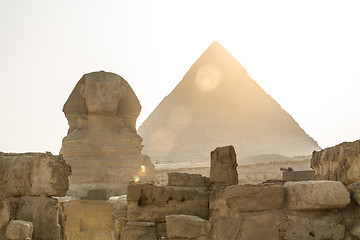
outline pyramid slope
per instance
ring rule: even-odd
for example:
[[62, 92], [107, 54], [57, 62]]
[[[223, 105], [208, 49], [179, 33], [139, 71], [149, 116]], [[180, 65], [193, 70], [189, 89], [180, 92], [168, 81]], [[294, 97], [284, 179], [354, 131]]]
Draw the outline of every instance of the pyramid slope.
[[254, 81], [250, 78], [245, 69], [231, 54], [218, 43], [214, 41], [192, 66], [182, 80], [168, 96], [155, 109], [139, 128], [138, 133], [142, 136], [144, 147], [143, 152], [151, 157], [152, 161], [159, 163], [203, 162], [209, 160], [209, 153], [216, 147], [229, 144], [234, 145], [239, 157], [263, 154], [279, 154], [287, 156], [309, 155], [314, 150], [319, 148], [316, 142], [302, 130], [295, 120]]

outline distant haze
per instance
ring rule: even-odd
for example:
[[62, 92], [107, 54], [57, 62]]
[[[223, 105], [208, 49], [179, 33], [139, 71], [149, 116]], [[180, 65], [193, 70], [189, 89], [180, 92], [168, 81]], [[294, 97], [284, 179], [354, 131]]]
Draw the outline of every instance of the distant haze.
[[21, 0], [17, 1], [3, 0], [0, 4], [0, 152], [49, 151], [58, 155], [62, 139], [67, 134], [68, 126], [62, 108], [78, 80], [86, 73], [102, 70], [118, 74], [128, 82], [136, 94], [142, 106], [142, 110], [136, 126], [141, 124], [162, 100], [179, 83], [190, 67], [213, 41], [219, 41], [236, 59], [256, 82], [323, 148], [335, 145], [341, 142], [360, 139], [360, 70], [360, 60], [359, 1], [232, 1], [69, 1]]

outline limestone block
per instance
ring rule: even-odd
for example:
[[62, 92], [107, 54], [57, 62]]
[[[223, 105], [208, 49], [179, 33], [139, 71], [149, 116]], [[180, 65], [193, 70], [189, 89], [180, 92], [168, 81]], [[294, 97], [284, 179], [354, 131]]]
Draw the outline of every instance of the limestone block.
[[221, 216], [225, 216], [229, 217], [231, 216], [235, 216], [235, 212], [227, 206], [225, 199], [224, 188], [225, 190], [226, 186], [221, 186], [217, 185], [217, 186], [214, 185], [210, 193], [209, 200], [209, 215], [210, 217]]
[[63, 205], [66, 216], [65, 234], [70, 236], [70, 233], [83, 232], [108, 232], [112, 231], [112, 217], [113, 207], [111, 203], [106, 201], [100, 201], [78, 200], [74, 200], [72, 201], [64, 202]]
[[354, 183], [348, 186], [347, 188], [351, 195], [351, 198], [359, 204], [360, 204], [360, 182], [356, 182], [358, 183]]
[[114, 220], [115, 235], [115, 239], [119, 239], [121, 238], [121, 234], [125, 227], [127, 222], [126, 219], [127, 218], [118, 218]]
[[299, 240], [325, 240], [323, 239], [339, 240], [344, 239], [345, 235], [345, 226], [339, 223], [328, 217], [323, 217], [319, 218], [309, 217], [293, 216], [289, 215], [282, 223], [279, 228], [280, 239]]
[[10, 219], [10, 200], [6, 197], [0, 195], [0, 239], [2, 240], [5, 234], [6, 228]]
[[346, 185], [349, 185], [353, 183], [360, 182], [360, 140], [352, 142], [345, 142], [340, 144], [333, 147], [327, 148], [318, 152], [314, 151], [312, 155], [311, 162], [311, 166], [315, 171], [315, 175], [314, 179], [321, 180], [329, 180], [340, 181]]
[[212, 183], [222, 183], [229, 186], [232, 185], [237, 185], [238, 183], [237, 163], [235, 150], [233, 146], [227, 146], [223, 147], [219, 147], [215, 149], [215, 150], [211, 152], [211, 158], [210, 181]]
[[266, 184], [252, 185], [246, 184], [248, 185], [236, 185], [227, 187], [224, 191], [225, 199], [227, 206], [234, 210], [238, 212], [260, 211], [267, 210], [271, 210], [280, 209], [283, 207], [284, 197], [284, 192], [282, 184]]
[[299, 182], [287, 182], [284, 186], [286, 199], [287, 203], [287, 207], [291, 210], [310, 210], [321, 209], [342, 208], [346, 206], [350, 203], [350, 195], [346, 188], [341, 182], [331, 181], [303, 181]]
[[168, 175], [168, 186], [188, 187], [192, 187], [209, 188], [210, 186], [210, 179], [207, 177], [205, 177], [200, 174], [192, 174], [184, 173], [175, 172], [171, 173], [167, 173]]
[[120, 218], [124, 218], [126, 217], [127, 205], [126, 195], [122, 195], [124, 196], [112, 197], [109, 200], [109, 201], [113, 206], [113, 214], [115, 219]]
[[104, 231], [87, 231], [83, 232], [75, 232], [69, 233], [66, 235], [66, 239], [69, 240], [114, 240], [114, 236], [112, 232]]
[[278, 229], [283, 220], [282, 216], [276, 215], [277, 214], [263, 213], [265, 214], [254, 215], [250, 215], [245, 217], [244, 222], [241, 229], [241, 235], [240, 240], [278, 240], [279, 236]]
[[214, 217], [210, 219], [211, 226], [212, 232], [212, 239], [221, 240], [237, 240], [240, 238], [241, 234], [241, 227], [243, 223], [243, 217], [227, 217], [222, 216], [218, 217]]
[[162, 222], [158, 222], [157, 221], [156, 226], [157, 239], [163, 240], [168, 239], [167, 236], [166, 227], [166, 223]]
[[355, 236], [359, 238], [360, 238], [360, 219], [357, 219], [353, 224], [350, 231], [351, 235]]
[[70, 166], [66, 164], [61, 155], [59, 156], [55, 156], [48, 152], [46, 153], [23, 153], [19, 154], [11, 153], [4, 153], [0, 152], [0, 193], [10, 196], [37, 196], [41, 195], [52, 196], [65, 196], [69, 188], [68, 176], [71, 174], [71, 170]]
[[157, 240], [156, 230], [155, 225], [155, 223], [151, 222], [127, 222], [126, 226], [123, 230], [121, 234], [121, 240]]
[[165, 216], [173, 214], [179, 214], [194, 215], [206, 219], [208, 218], [208, 203], [209, 195], [207, 190], [199, 188], [178, 187], [166, 186], [160, 186], [152, 184], [145, 184], [133, 183], [128, 186], [128, 192], [127, 199], [128, 203], [127, 214], [127, 218], [131, 221], [154, 221], [158, 222], [165, 221]]
[[63, 228], [58, 220], [63, 218], [60, 205], [57, 199], [43, 196], [37, 197], [25, 196], [23, 197], [11, 197], [11, 219], [20, 219], [25, 221], [32, 222], [33, 226], [33, 235], [34, 239], [60, 239]]
[[172, 239], [175, 238], [197, 238], [203, 236], [207, 236], [209, 233], [210, 227], [209, 222], [196, 216], [184, 215], [168, 215], [170, 216], [166, 216], [166, 224], [167, 234], [168, 238]]
[[33, 224], [30, 222], [19, 220], [11, 220], [6, 230], [5, 236], [10, 240], [18, 240], [31, 239], [33, 231]]

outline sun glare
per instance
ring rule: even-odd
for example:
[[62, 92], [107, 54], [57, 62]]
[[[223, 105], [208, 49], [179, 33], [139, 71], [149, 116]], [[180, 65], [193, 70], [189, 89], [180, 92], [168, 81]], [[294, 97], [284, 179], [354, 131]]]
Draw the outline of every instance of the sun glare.
[[215, 65], [211, 64], [208, 64], [203, 66], [197, 71], [195, 81], [197, 86], [199, 90], [203, 92], [207, 92], [215, 90], [218, 86], [222, 78], [222, 74], [219, 68]]

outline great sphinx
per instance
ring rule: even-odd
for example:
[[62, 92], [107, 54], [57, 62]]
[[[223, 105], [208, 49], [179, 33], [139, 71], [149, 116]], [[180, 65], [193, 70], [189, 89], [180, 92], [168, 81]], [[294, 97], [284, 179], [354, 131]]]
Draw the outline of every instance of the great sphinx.
[[86, 74], [80, 79], [63, 107], [63, 111], [68, 121], [69, 127], [67, 135], [63, 140], [61, 153], [66, 161], [71, 165], [73, 173], [70, 178], [70, 187], [68, 195], [80, 198], [86, 198], [91, 191], [103, 191], [106, 197], [125, 194], [128, 183], [135, 180], [149, 181], [154, 179], [154, 166], [150, 161], [149, 157], [141, 154], [142, 146], [142, 139], [136, 132], [136, 120], [141, 110], [141, 106], [135, 94], [128, 83], [121, 77], [115, 74], [101, 71]]

